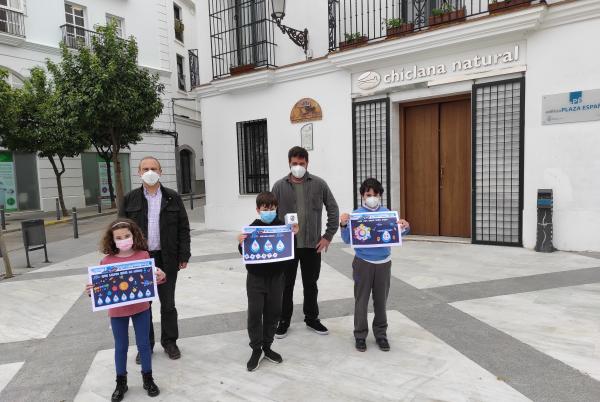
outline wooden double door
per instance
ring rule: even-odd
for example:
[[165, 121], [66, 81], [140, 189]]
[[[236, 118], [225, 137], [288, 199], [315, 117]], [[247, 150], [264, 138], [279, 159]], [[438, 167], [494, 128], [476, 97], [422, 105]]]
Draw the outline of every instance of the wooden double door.
[[471, 106], [470, 97], [464, 96], [424, 103], [401, 106], [402, 125], [401, 130], [401, 212], [411, 224], [412, 234], [440, 236], [471, 237]]

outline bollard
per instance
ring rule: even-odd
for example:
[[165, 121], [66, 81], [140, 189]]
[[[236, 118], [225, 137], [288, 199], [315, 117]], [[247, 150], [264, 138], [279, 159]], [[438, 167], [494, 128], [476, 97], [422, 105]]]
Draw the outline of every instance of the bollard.
[[5, 207], [4, 205], [0, 205], [0, 223], [2, 230], [6, 230], [6, 220], [5, 211]]
[[60, 199], [56, 198], [56, 221], [61, 220], [61, 213], [59, 200]]
[[97, 205], [99, 215], [100, 214], [102, 213], [102, 197], [100, 196], [98, 196], [98, 200]]
[[73, 207], [72, 210], [72, 217], [73, 229], [74, 237], [76, 240], [79, 236], [78, 235], [78, 220], [77, 211], [76, 207]]
[[190, 209], [193, 210], [194, 208], [193, 193], [194, 192], [190, 193]]

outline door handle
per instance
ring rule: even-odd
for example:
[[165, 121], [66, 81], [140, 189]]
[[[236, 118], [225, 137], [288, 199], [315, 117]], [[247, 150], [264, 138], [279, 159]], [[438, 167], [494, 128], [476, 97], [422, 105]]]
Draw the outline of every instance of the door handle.
[[440, 183], [440, 188], [443, 188], [444, 171], [444, 167], [442, 165], [440, 168], [440, 177], [439, 175]]

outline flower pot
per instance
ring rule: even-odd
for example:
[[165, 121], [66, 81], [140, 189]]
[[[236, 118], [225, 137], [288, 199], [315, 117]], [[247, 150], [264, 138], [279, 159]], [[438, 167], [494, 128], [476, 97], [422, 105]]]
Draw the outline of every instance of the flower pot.
[[405, 23], [403, 24], [402, 24], [398, 27], [388, 27], [386, 31], [386, 35], [388, 38], [401, 36], [411, 32], [414, 30], [414, 23]]
[[230, 67], [230, 75], [236, 75], [251, 71], [255, 69], [257, 65], [251, 64], [247, 64], [238, 66], [232, 67]]
[[445, 13], [441, 15], [437, 16], [430, 16], [428, 22], [429, 22], [429, 26], [447, 23], [455, 21], [465, 20], [466, 16], [465, 8]]
[[349, 41], [344, 41], [340, 42], [339, 46], [339, 50], [342, 51], [343, 50], [347, 50], [362, 46], [368, 42], [368, 37], [366, 36], [361, 36], [360, 38]]
[[505, 1], [500, 1], [496, 3], [490, 3], [488, 7], [489, 14], [492, 14], [503, 11], [510, 8], [521, 5], [528, 5], [532, 0], [503, 0]]

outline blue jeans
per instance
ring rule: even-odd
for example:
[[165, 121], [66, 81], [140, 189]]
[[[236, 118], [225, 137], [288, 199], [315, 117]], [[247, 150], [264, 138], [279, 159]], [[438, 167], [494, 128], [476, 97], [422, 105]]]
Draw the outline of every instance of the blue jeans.
[[[151, 318], [150, 311], [146, 310], [135, 315], [131, 316], [135, 332], [137, 348], [140, 354], [141, 364], [143, 373], [148, 373], [152, 371], [151, 352], [149, 336], [149, 331], [151, 323]], [[127, 375], [127, 355], [129, 344], [128, 326], [130, 317], [111, 317], [111, 325], [115, 342], [115, 363], [117, 375]]]

